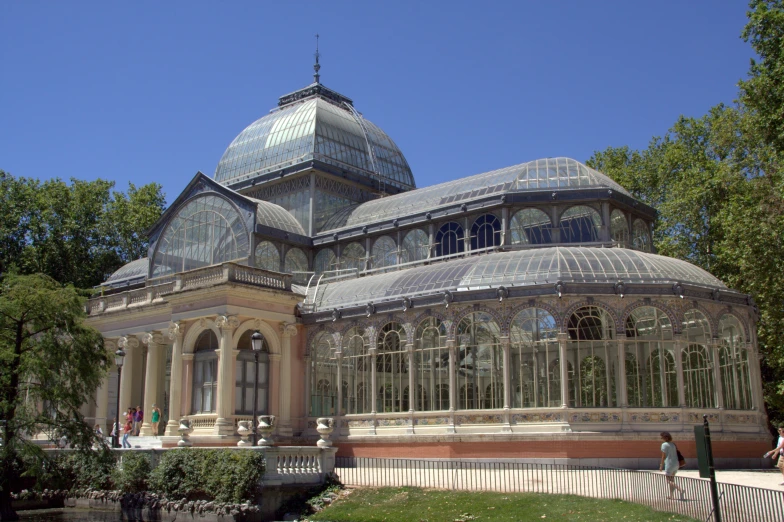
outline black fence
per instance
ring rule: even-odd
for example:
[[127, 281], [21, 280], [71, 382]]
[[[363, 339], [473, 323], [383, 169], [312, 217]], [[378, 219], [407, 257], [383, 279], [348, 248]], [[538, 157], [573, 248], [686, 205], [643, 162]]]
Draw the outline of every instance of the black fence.
[[[618, 499], [650, 506], [656, 510], [682, 514], [701, 520], [713, 520], [709, 480], [676, 476], [676, 484], [685, 489], [684, 499], [666, 499], [670, 491], [664, 474], [646, 471], [550, 464], [539, 464], [509, 461], [393, 459], [350, 457], [337, 457], [335, 471], [342, 483], [348, 485], [381, 487], [385, 486], [398, 487], [407, 486], [438, 489], [532, 493], [569, 494], [597, 498]], [[784, 522], [784, 492], [738, 485], [718, 483], [722, 522]]]

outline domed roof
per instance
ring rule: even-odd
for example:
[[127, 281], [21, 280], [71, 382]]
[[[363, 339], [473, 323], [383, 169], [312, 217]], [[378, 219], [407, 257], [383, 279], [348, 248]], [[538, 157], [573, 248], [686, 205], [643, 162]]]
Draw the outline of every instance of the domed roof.
[[104, 282], [104, 286], [124, 286], [143, 282], [147, 275], [149, 264], [147, 256], [130, 262], [124, 265], [117, 270]]
[[570, 158], [558, 157], [540, 159], [407, 192], [369, 201], [343, 210], [334, 214], [320, 231], [325, 231], [383, 220], [407, 216], [413, 213], [431, 210], [458, 202], [467, 202], [497, 193], [527, 192], [541, 190], [554, 190], [588, 188], [609, 188], [632, 198], [629, 192], [606, 175]]
[[378, 303], [406, 297], [426, 296], [449, 291], [456, 292], [503, 286], [507, 288], [551, 284], [561, 281], [565, 283], [614, 283], [621, 281], [627, 284], [689, 284], [714, 289], [727, 290], [721, 281], [704, 270], [685, 261], [658, 255], [619, 248], [574, 247], [548, 247], [486, 254], [392, 272], [336, 282], [320, 282], [317, 300], [314, 304], [315, 292], [311, 287], [306, 303], [313, 304], [312, 311], [318, 311], [362, 305], [369, 302]]
[[280, 107], [250, 125], [237, 136], [227, 148], [216, 169], [214, 180], [229, 185], [296, 164], [316, 160], [365, 176], [375, 185], [379, 184], [378, 175], [382, 176], [384, 184], [402, 190], [415, 188], [415, 182], [408, 164], [401, 151], [386, 133], [355, 111], [351, 100], [319, 84], [314, 84], [280, 99]]
[[292, 214], [279, 205], [269, 202], [252, 198], [247, 198], [256, 203], [257, 208], [256, 215], [256, 224], [265, 225], [276, 229], [305, 236], [306, 233], [301, 225]]

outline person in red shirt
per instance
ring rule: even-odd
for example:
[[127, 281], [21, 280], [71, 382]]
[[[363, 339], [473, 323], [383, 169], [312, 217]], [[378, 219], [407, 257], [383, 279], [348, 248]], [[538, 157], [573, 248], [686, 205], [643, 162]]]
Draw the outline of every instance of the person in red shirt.
[[125, 424], [123, 429], [122, 446], [124, 448], [130, 448], [132, 447], [128, 441], [128, 438], [133, 428], [132, 422], [128, 419]]

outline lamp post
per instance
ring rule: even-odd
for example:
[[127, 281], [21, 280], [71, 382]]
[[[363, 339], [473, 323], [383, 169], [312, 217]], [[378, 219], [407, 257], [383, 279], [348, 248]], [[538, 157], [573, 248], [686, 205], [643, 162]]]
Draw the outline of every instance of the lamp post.
[[262, 334], [258, 331], [255, 331], [251, 337], [251, 346], [254, 354], [255, 364], [254, 392], [253, 409], [253, 446], [256, 446], [257, 442], [257, 433], [258, 423], [257, 419], [258, 395], [258, 378], [259, 356], [263, 346], [264, 338]]
[[126, 353], [122, 349], [118, 349], [115, 353], [115, 361], [117, 368], [117, 372], [118, 376], [117, 381], [117, 389], [116, 412], [115, 425], [112, 431], [114, 433], [113, 442], [113, 448], [119, 448], [119, 436], [120, 426], [119, 428], [120, 393], [121, 371]]

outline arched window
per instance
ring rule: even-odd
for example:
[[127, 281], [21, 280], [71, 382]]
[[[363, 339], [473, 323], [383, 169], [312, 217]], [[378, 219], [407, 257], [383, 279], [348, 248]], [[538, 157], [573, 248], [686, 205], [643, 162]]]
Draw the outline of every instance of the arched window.
[[341, 250], [340, 261], [340, 269], [352, 269], [362, 272], [365, 268], [365, 257], [366, 255], [364, 247], [360, 244], [355, 242], [347, 245]]
[[501, 241], [501, 222], [497, 217], [491, 214], [485, 214], [478, 217], [474, 222], [471, 228], [471, 249], [474, 250], [492, 247], [500, 245]]
[[247, 259], [250, 253], [250, 238], [242, 218], [233, 205], [227, 199], [214, 195], [202, 195], [191, 200], [184, 205], [169, 222], [157, 242], [151, 276], [155, 278], [224, 262]]
[[256, 370], [255, 359], [251, 344], [251, 337], [254, 331], [248, 330], [240, 337], [237, 347], [239, 351], [236, 362], [235, 371], [235, 415], [253, 415], [254, 388], [258, 390], [257, 397], [257, 415], [268, 414], [269, 361], [268, 346], [266, 342], [262, 342], [262, 350], [259, 355], [258, 372], [258, 386], [256, 386]]
[[511, 354], [510, 366], [512, 388], [515, 392], [512, 398], [512, 407], [517, 408], [544, 407], [561, 407], [560, 370], [558, 366], [559, 352], [557, 337], [559, 329], [553, 316], [542, 308], [526, 308], [517, 314], [512, 321], [510, 328]]
[[401, 324], [394, 322], [390, 322], [383, 326], [379, 332], [377, 342], [378, 353], [376, 361], [376, 381], [384, 398], [377, 406], [379, 412], [402, 412], [402, 408], [397, 391], [403, 388], [408, 382], [408, 371], [405, 330]]
[[614, 209], [611, 214], [610, 219], [611, 225], [611, 236], [612, 240], [622, 247], [627, 248], [630, 243], [629, 239], [630, 235], [629, 231], [628, 222], [625, 214], [620, 210]]
[[191, 410], [193, 414], [214, 413], [216, 408], [215, 400], [217, 396], [218, 379], [217, 368], [217, 351], [219, 347], [218, 338], [212, 330], [205, 330], [198, 336], [194, 349], [194, 369], [192, 383], [192, 405]]
[[510, 226], [511, 244], [547, 244], [552, 242], [551, 237], [551, 221], [547, 214], [540, 209], [524, 209], [515, 213], [511, 219]]
[[423, 260], [428, 258], [430, 249], [428, 234], [422, 230], [418, 229], [414, 229], [409, 231], [403, 239], [401, 253], [402, 258], [400, 262], [405, 263]]
[[390, 267], [397, 265], [397, 248], [394, 240], [388, 236], [381, 236], [375, 240], [372, 250], [372, 254], [373, 258], [372, 263], [372, 268], [377, 269], [379, 268]]
[[311, 347], [311, 383], [310, 416], [336, 415], [337, 403], [337, 362], [332, 337], [328, 332], [320, 332], [315, 338]]
[[365, 330], [361, 327], [354, 327], [345, 334], [342, 343], [342, 376], [348, 387], [344, 389], [343, 398], [343, 409], [346, 414], [371, 413], [373, 407], [372, 401], [373, 396], [367, 392], [370, 388], [372, 373], [370, 356], [367, 345]]
[[437, 233], [435, 238], [436, 254], [437, 257], [450, 255], [460, 253], [464, 251], [464, 236], [463, 229], [458, 223], [450, 222], [441, 226]]
[[319, 274], [336, 269], [336, 258], [332, 249], [328, 248], [320, 249], [314, 258], [314, 273]]
[[293, 275], [292, 281], [296, 283], [307, 283], [309, 277], [308, 268], [308, 260], [306, 255], [300, 248], [291, 248], [286, 252], [284, 266], [284, 271]]
[[500, 344], [500, 330], [493, 317], [484, 312], [473, 312], [462, 319], [457, 327], [458, 348], [455, 367], [456, 371], [456, 382], [460, 391], [459, 404], [461, 409], [503, 408], [503, 404], [486, 404], [484, 395], [479, 393], [479, 385], [483, 389], [489, 385], [497, 386], [503, 383], [504, 372], [502, 351]]
[[684, 313], [683, 330], [683, 335], [688, 344], [682, 352], [682, 364], [686, 407], [705, 408], [716, 408], [715, 388], [713, 374], [713, 366], [714, 362], [708, 347], [711, 337], [710, 327], [707, 319], [699, 310], [693, 309]]
[[560, 222], [560, 243], [587, 243], [599, 241], [599, 234], [602, 223], [599, 212], [589, 206], [579, 205], [568, 209], [562, 214]]
[[640, 219], [635, 219], [633, 223], [632, 236], [632, 240], [633, 248], [645, 252], [650, 252], [651, 250], [649, 229], [645, 222]]
[[[417, 390], [422, 392], [422, 396], [417, 398], [415, 405], [420, 404], [424, 405], [422, 410], [416, 406], [418, 411], [429, 411], [446, 410], [450, 408], [448, 391], [449, 373], [449, 350], [445, 347], [446, 333], [446, 328], [438, 318], [430, 317], [418, 324], [415, 336], [415, 350], [414, 355], [419, 386]], [[427, 401], [428, 396], [432, 397], [433, 401]]]
[[255, 253], [255, 266], [262, 269], [279, 272], [280, 270], [280, 254], [278, 249], [275, 244], [269, 241], [262, 241], [256, 246]]
[[752, 409], [751, 387], [748, 360], [748, 354], [744, 344], [744, 330], [739, 320], [734, 315], [726, 314], [721, 317], [719, 324], [719, 329], [721, 346], [719, 351], [724, 407], [728, 409]]
[[634, 310], [627, 318], [625, 326], [627, 338], [625, 345], [626, 355], [627, 404], [632, 407], [678, 407], [677, 377], [674, 358], [673, 328], [668, 316], [656, 307], [641, 307]]
[[614, 341], [615, 327], [613, 320], [604, 309], [594, 306], [586, 306], [575, 311], [569, 318], [567, 356], [577, 369], [575, 381], [569, 383], [578, 401], [577, 407], [600, 407], [616, 405], [615, 386], [616, 378], [615, 371], [618, 366], [607, 363], [617, 358], [617, 345]]

